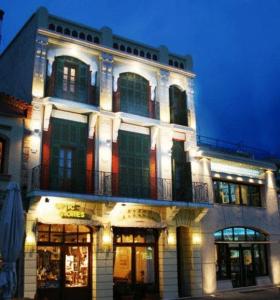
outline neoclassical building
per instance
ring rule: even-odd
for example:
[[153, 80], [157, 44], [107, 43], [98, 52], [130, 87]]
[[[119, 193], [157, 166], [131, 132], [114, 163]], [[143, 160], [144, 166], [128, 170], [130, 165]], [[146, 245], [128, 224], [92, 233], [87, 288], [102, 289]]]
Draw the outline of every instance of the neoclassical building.
[[52, 15], [44, 8], [39, 8], [30, 18], [0, 57], [1, 89], [5, 92], [29, 100], [33, 112], [25, 126], [31, 134], [25, 135], [28, 172], [25, 179], [28, 183], [24, 273], [24, 297], [53, 300], [100, 299], [168, 299], [214, 293], [219, 290], [250, 286], [280, 284], [279, 217], [274, 176], [275, 164], [234, 153], [197, 144], [192, 62], [191, 57], [170, 53], [166, 47], [155, 48], [113, 34], [110, 28], [104, 27], [98, 30]]

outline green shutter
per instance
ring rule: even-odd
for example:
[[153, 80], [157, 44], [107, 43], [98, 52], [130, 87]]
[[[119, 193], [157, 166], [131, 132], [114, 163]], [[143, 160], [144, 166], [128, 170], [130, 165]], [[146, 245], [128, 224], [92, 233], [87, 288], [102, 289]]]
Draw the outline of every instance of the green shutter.
[[57, 57], [55, 58], [55, 62], [52, 67], [56, 69], [52, 71], [54, 72], [55, 70], [55, 93], [54, 93], [56, 97], [63, 98], [63, 70], [65, 61], [64, 57]]
[[88, 98], [88, 82], [89, 70], [89, 66], [80, 61], [78, 62], [77, 79], [77, 92], [76, 97], [77, 95], [77, 101], [83, 102], [87, 102]]
[[85, 192], [86, 170], [86, 158], [87, 136], [87, 124], [54, 118], [51, 119], [52, 125], [51, 157], [51, 184], [50, 188], [57, 190], [64, 189], [60, 186], [59, 177], [60, 173], [59, 162], [59, 153], [62, 148], [66, 149], [70, 149], [72, 152], [72, 164], [71, 189], [67, 191], [70, 191], [82, 193]]
[[123, 196], [138, 198], [149, 198], [150, 194], [150, 169], [149, 160], [150, 136], [141, 134], [122, 131], [122, 129], [119, 133], [119, 148], [120, 170], [120, 195]]
[[186, 96], [186, 92], [181, 90], [175, 86], [171, 86], [169, 90], [170, 106], [170, 122], [173, 123], [181, 125], [187, 126], [187, 109]]

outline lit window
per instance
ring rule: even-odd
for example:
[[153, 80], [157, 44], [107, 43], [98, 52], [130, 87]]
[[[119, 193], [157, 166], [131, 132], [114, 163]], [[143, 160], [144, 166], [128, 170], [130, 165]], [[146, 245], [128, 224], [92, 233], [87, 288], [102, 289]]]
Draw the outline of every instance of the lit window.
[[75, 93], [76, 74], [76, 69], [72, 67], [64, 66], [63, 71], [63, 90], [64, 92], [68, 92]]

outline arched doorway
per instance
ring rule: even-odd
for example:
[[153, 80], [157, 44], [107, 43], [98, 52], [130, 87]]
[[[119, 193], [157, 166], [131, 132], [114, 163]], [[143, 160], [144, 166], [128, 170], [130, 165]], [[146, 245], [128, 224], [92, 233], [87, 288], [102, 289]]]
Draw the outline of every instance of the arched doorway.
[[83, 299], [87, 300], [91, 299], [91, 288], [92, 284], [91, 275], [91, 253], [92, 231], [89, 227], [82, 225], [60, 225], [38, 224], [38, 231], [37, 256], [37, 295], [39, 300], [70, 300]]
[[268, 274], [267, 259], [267, 235], [261, 232], [251, 228], [239, 227], [232, 227], [217, 231], [214, 233], [216, 249], [216, 271], [218, 280], [222, 280], [231, 279], [233, 287], [239, 287], [256, 285], [256, 277], [260, 276], [264, 276]]

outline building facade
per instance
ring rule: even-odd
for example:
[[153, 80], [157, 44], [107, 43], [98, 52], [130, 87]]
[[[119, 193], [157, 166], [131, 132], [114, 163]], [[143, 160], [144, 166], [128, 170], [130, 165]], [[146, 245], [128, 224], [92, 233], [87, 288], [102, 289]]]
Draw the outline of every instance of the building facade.
[[191, 57], [171, 54], [166, 47], [153, 48], [113, 34], [108, 27], [97, 30], [52, 15], [41, 7], [28, 21], [0, 57], [1, 79], [0, 88], [6, 92], [29, 100], [33, 112], [25, 127], [32, 133], [25, 138], [27, 155], [26, 164], [29, 171], [27, 178], [27, 211], [24, 268], [24, 297], [56, 300], [65, 299], [169, 299], [213, 293], [220, 290], [244, 286], [280, 283], [279, 219], [275, 184], [273, 174], [275, 164], [212, 151], [197, 144], [192, 65]]

